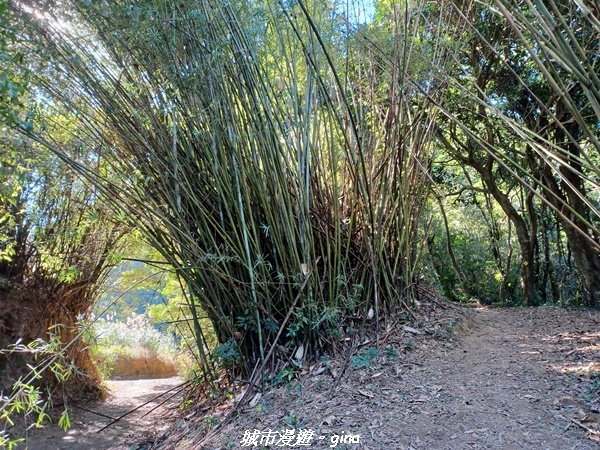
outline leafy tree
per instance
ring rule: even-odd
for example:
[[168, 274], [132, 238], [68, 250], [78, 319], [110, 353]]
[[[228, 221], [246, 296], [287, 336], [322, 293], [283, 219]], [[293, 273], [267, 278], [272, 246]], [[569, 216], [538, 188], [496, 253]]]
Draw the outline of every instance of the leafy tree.
[[[546, 256], [544, 286], [535, 286], [540, 265], [539, 249], [541, 236], [548, 254], [547, 236], [539, 228], [542, 213], [545, 217], [550, 206], [565, 233], [582, 281], [582, 293], [588, 304], [596, 304], [598, 248], [595, 227], [596, 208], [589, 194], [596, 168], [597, 138], [594, 133], [595, 122], [595, 79], [592, 68], [597, 64], [596, 46], [598, 31], [594, 25], [594, 15], [573, 7], [571, 2], [553, 2], [549, 10], [541, 3], [521, 5], [497, 1], [495, 9], [488, 5], [469, 2], [456, 2], [455, 22], [461, 30], [467, 30], [464, 51], [455, 57], [455, 72], [441, 71], [450, 75], [450, 96], [442, 106], [447, 123], [440, 122], [440, 142], [459, 161], [476, 169], [486, 189], [502, 207], [514, 226], [521, 252], [523, 285], [526, 303], [537, 303], [538, 296], [544, 298], [550, 257]], [[567, 30], [566, 23], [577, 23], [581, 33], [575, 35]], [[571, 69], [576, 65], [589, 77], [584, 79]], [[563, 80], [572, 79], [572, 88], [568, 90]], [[559, 27], [564, 33], [560, 38], [554, 34]], [[557, 39], [561, 40], [563, 47], [557, 50]]]

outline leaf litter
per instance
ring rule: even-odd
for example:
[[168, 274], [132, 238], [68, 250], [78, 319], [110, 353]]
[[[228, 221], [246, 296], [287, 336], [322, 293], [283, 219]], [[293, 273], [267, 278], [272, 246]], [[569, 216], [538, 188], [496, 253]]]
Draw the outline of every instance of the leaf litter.
[[[237, 449], [245, 430], [313, 429], [317, 436], [346, 433], [361, 434], [360, 444], [346, 444], [346, 449], [454, 450], [473, 449], [598, 449], [600, 443], [600, 312], [550, 307], [505, 309], [484, 307], [466, 308], [436, 304], [421, 304], [411, 325], [399, 325], [387, 330], [379, 340], [373, 339], [349, 358], [343, 356], [331, 358], [326, 364], [313, 364], [299, 379], [265, 390], [252, 408], [247, 408], [222, 428], [217, 435], [205, 441], [203, 432], [170, 430], [152, 448], [161, 449]], [[311, 448], [330, 448], [329, 440], [314, 440]], [[191, 422], [189, 430], [199, 430]], [[202, 420], [194, 416], [191, 421]]]

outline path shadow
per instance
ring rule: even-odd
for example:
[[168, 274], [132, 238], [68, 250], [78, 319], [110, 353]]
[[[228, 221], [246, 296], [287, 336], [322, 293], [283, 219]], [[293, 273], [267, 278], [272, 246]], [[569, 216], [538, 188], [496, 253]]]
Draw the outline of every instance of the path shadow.
[[[53, 423], [41, 430], [35, 430], [28, 435], [26, 445], [21, 445], [16, 449], [47, 450], [74, 450], [143, 449], [145, 445], [137, 443], [147, 442], [169, 426], [168, 418], [177, 408], [183, 394], [178, 388], [184, 381], [178, 377], [156, 379], [116, 380], [106, 381], [111, 392], [105, 402], [80, 406], [88, 411], [74, 407], [70, 409], [72, 427], [65, 433]], [[112, 420], [106, 416], [116, 418], [138, 407], [139, 409], [111, 425]], [[177, 394], [159, 406], [159, 404], [177, 392]], [[158, 395], [172, 389], [172, 391], [160, 397]]]

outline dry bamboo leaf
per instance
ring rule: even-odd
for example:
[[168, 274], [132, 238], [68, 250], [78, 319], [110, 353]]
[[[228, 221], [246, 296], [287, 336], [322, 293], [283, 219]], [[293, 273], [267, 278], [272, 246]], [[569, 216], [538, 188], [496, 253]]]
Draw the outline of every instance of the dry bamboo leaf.
[[410, 333], [415, 334], [423, 334], [418, 330], [416, 329], [405, 325], [404, 327], [403, 325], [403, 330]]
[[320, 366], [318, 369], [314, 371], [312, 375], [315, 376], [317, 376], [323, 373], [327, 370], [327, 367]]
[[301, 266], [301, 270], [303, 274], [305, 277], [308, 276], [309, 271], [308, 269], [308, 265], [306, 263], [302, 263]]
[[249, 407], [253, 408], [254, 407], [257, 405], [262, 396], [262, 394], [260, 393], [256, 393], [252, 399], [249, 404]]
[[371, 307], [368, 312], [367, 315], [367, 320], [371, 320], [374, 316], [374, 309]]
[[298, 360], [302, 360], [302, 359], [304, 355], [304, 346], [305, 345], [301, 344], [296, 351], [294, 355], [294, 359]]
[[336, 416], [332, 415], [328, 415], [321, 421], [321, 425], [332, 426], [336, 419]]
[[358, 389], [358, 393], [364, 396], [369, 398], [373, 398], [374, 396], [373, 394], [367, 391]]

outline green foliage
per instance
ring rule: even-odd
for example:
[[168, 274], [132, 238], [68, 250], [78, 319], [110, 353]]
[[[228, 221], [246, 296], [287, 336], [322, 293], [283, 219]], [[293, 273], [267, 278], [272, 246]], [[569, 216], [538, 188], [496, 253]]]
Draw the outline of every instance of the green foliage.
[[294, 380], [296, 376], [296, 371], [293, 367], [290, 367], [283, 369], [273, 378], [273, 382], [276, 384], [287, 384]]
[[289, 414], [284, 417], [284, 420], [287, 425], [291, 427], [297, 428], [301, 427], [302, 422], [303, 423], [302, 419], [299, 414], [295, 411], [291, 411]]
[[120, 262], [112, 271], [104, 286], [103, 291], [94, 305], [93, 313], [123, 321], [133, 315], [150, 313], [154, 306], [163, 306], [168, 299], [163, 291], [165, 284], [165, 278], [168, 274], [158, 269], [140, 263]]
[[67, 431], [71, 426], [71, 423], [67, 408], [61, 413], [61, 415], [59, 419], [58, 424], [63, 430], [63, 431]]
[[16, 49], [17, 39], [17, 31], [12, 21], [12, 12], [9, 8], [9, 0], [0, 0], [0, 132], [4, 132], [7, 127], [22, 125], [25, 129], [30, 130], [32, 126], [30, 116], [22, 118], [23, 100], [28, 90], [28, 70], [23, 68], [24, 64], [24, 54]]
[[209, 430], [215, 427], [219, 424], [219, 419], [211, 415], [209, 415], [205, 417], [204, 422], [206, 426]]
[[241, 357], [239, 350], [238, 345], [233, 339], [224, 343], [218, 345], [213, 349], [212, 353], [212, 357], [221, 365], [226, 368], [232, 368], [240, 363]]
[[[588, 252], [588, 246], [599, 247], [597, 224], [600, 216], [592, 191], [597, 191], [599, 141], [596, 130], [600, 117], [600, 79], [597, 74], [599, 32], [597, 12], [573, 6], [568, 2], [519, 2], [511, 0], [498, 0], [493, 7], [485, 2], [472, 5], [473, 9], [454, 20], [476, 33], [465, 33], [461, 25], [455, 30], [462, 35], [462, 53], [455, 55], [456, 70], [448, 73], [449, 94], [444, 103], [444, 118], [437, 124], [439, 143], [463, 169], [466, 165], [476, 173], [468, 187], [480, 191], [469, 196], [482, 199], [484, 193], [500, 206], [513, 227], [517, 242], [512, 268], [519, 267], [521, 290], [516, 300], [530, 305], [567, 298], [579, 297], [591, 305], [600, 301], [600, 277], [594, 268], [600, 263], [597, 251]], [[563, 229], [574, 261], [565, 261], [563, 243], [559, 241], [557, 252], [548, 242], [549, 222]], [[556, 271], [577, 268], [580, 291], [559, 292], [565, 284], [557, 279]], [[511, 277], [510, 261], [499, 267], [503, 295]], [[493, 223], [487, 223], [491, 234], [498, 234]], [[499, 260], [497, 248], [493, 259]]]
[[[123, 252], [136, 261], [122, 260], [106, 282], [102, 294], [94, 305], [94, 313], [114, 322], [125, 322], [136, 316], [144, 315], [150, 318], [155, 329], [166, 335], [174, 335], [179, 348], [197, 361], [202, 361], [205, 355], [198, 349], [193, 323], [194, 319], [190, 307], [189, 298], [184, 291], [185, 285], [166, 264], [162, 264], [160, 255], [140, 239], [139, 232], [125, 239]], [[196, 301], [194, 305], [203, 338], [203, 345], [209, 353], [218, 343], [211, 322]]]
[[[299, 2], [275, 8], [267, 3], [228, 3], [202, 9], [193, 3], [141, 2], [134, 7], [118, 1], [108, 6], [91, 3], [69, 13], [70, 20], [80, 21], [87, 35], [74, 40], [52, 30], [40, 34], [36, 18], [20, 15], [32, 39], [43, 39], [53, 51], [48, 67], [66, 84], [50, 82], [41, 71], [37, 80], [47, 98], [64, 108], [95, 112], [76, 118], [84, 127], [92, 130], [113, 178], [99, 177], [92, 164], [72, 165], [101, 192], [109, 192], [108, 201], [138, 225], [145, 238], [177, 272], [189, 290], [192, 328], [199, 355], [206, 345], [196, 304], [207, 314], [222, 344], [228, 346], [237, 334], [243, 335], [237, 349], [243, 371], [251, 370], [255, 358], [266, 353], [289, 309], [293, 310], [282, 339], [292, 345], [309, 340], [311, 352], [328, 340], [317, 337], [337, 333], [346, 315], [397, 308], [408, 301], [422, 246], [417, 224], [428, 190], [427, 176], [419, 167], [429, 165], [433, 105], [413, 98], [413, 89], [404, 85], [400, 90], [394, 70], [381, 70], [352, 48], [353, 61], [347, 60], [343, 14], [329, 15], [331, 5], [312, 2], [306, 9]], [[404, 63], [422, 77], [424, 64], [408, 59], [417, 53], [407, 49]], [[358, 89], [345, 89], [340, 80], [344, 72]], [[336, 281], [342, 276], [352, 289], [344, 292]], [[174, 13], [184, 28], [168, 26]], [[108, 51], [89, 52], [90, 42]], [[52, 149], [67, 160], [74, 158], [56, 147]], [[368, 98], [377, 100], [378, 108], [370, 106]], [[172, 61], [179, 58], [185, 63], [175, 66]], [[117, 78], [101, 73], [120, 73]], [[400, 31], [393, 36], [400, 43]]]
[[600, 373], [595, 373], [591, 374], [592, 385], [592, 389], [595, 394], [600, 394]]
[[398, 353], [396, 349], [392, 347], [386, 347], [384, 350], [385, 356], [391, 359], [397, 358], [398, 357]]
[[361, 351], [357, 354], [353, 356], [349, 366], [356, 368], [368, 368], [372, 366], [376, 359], [378, 359], [381, 355], [380, 350], [374, 347], [370, 347]]
[[[123, 252], [129, 257], [120, 261], [105, 284], [102, 294], [94, 305], [94, 313], [104, 320], [116, 324], [130, 323], [134, 317], [143, 317], [150, 319], [148, 326], [165, 341], [175, 340], [169, 346], [175, 345], [177, 349], [178, 368], [185, 377], [194, 377], [200, 371], [209, 371], [213, 370], [207, 364], [207, 354], [218, 344], [210, 321], [198, 305], [194, 304], [202, 331], [202, 349], [199, 348], [193, 324], [193, 315], [190, 309], [189, 298], [184, 291], [185, 285], [167, 265], [161, 261], [161, 257], [146, 244], [137, 232], [129, 236], [124, 242]], [[88, 336], [88, 342], [94, 342], [93, 351], [99, 361], [99, 369], [104, 377], [110, 376], [112, 369], [123, 358], [140, 357], [144, 354], [155, 355], [155, 351], [145, 345], [117, 343], [99, 339], [103, 342], [96, 342], [95, 336]], [[172, 348], [165, 357], [159, 355], [159, 359], [170, 365], [175, 359]]]
[[[0, 432], [0, 448], [14, 448], [20, 443], [26, 442], [24, 438], [12, 435], [6, 430], [12, 427], [16, 416], [21, 416], [28, 427], [40, 428], [52, 420], [49, 414], [50, 406], [51, 392], [41, 390], [42, 378], [46, 371], [50, 371], [58, 383], [58, 388], [67, 381], [77, 369], [66, 357], [66, 351], [55, 329], [50, 331], [50, 338], [46, 341], [38, 338], [26, 345], [19, 342], [1, 350], [0, 353], [9, 354], [21, 353], [31, 355], [37, 363], [33, 365], [28, 365], [30, 371], [28, 375], [20, 378], [16, 381], [8, 395], [0, 397], [0, 422], [3, 428]], [[58, 422], [59, 426], [65, 431], [72, 426], [65, 403], [65, 408]]]
[[[424, 279], [439, 285], [450, 299], [536, 303], [581, 298], [594, 304], [600, 296], [599, 255], [588, 247], [598, 247], [598, 120], [600, 116], [598, 66], [598, 25], [595, 11], [508, 0], [476, 3], [464, 10], [462, 2], [376, 2], [374, 19], [368, 21], [329, 2], [153, 2], [61, 3], [53, 13], [65, 21], [58, 26], [11, 4], [8, 26], [20, 30], [18, 43], [9, 32], [1, 45], [3, 56], [27, 49], [44, 68], [31, 75], [39, 104], [35, 128], [14, 121], [13, 127], [51, 151], [80, 175], [39, 176], [51, 201], [13, 182], [0, 194], [11, 208], [0, 212], [0, 260], [17, 260], [19, 242], [35, 242], [40, 271], [61, 283], [73, 285], [101, 272], [111, 257], [88, 243], [115, 239], [105, 230], [107, 213], [137, 228], [156, 253], [154, 263], [168, 274], [155, 286], [118, 304], [120, 314], [141, 313], [150, 291], [161, 293], [146, 312], [177, 335], [207, 371], [212, 362], [248, 374], [278, 345], [293, 349], [302, 344], [312, 356], [345, 329], [365, 329], [347, 323], [358, 318], [377, 321], [411, 303], [415, 285]], [[11, 73], [0, 80], [2, 103], [14, 107], [22, 96], [23, 64], [11, 56]], [[40, 210], [30, 239], [18, 239], [23, 210]], [[103, 264], [79, 251], [64, 259], [64, 249], [89, 249]], [[353, 363], [367, 367], [373, 358], [360, 352]], [[56, 215], [53, 205], [66, 197], [73, 201]], [[119, 303], [119, 294], [108, 294], [105, 303]], [[123, 280], [146, 269], [130, 267]], [[13, 168], [14, 151], [4, 159]]]
[[[519, 248], [515, 235], [508, 236], [506, 226], [499, 225], [503, 215], [497, 204], [490, 212], [480, 207], [485, 204], [485, 199], [474, 192], [468, 192], [450, 202], [450, 198], [446, 203], [445, 212], [449, 227], [450, 243], [446, 234], [445, 227], [441, 213], [433, 208], [431, 225], [429, 231], [431, 237], [430, 261], [436, 276], [431, 282], [439, 282], [442, 291], [453, 300], [469, 301], [473, 297], [479, 299], [490, 299], [510, 302], [518, 298], [519, 268], [516, 263], [511, 266], [509, 274], [505, 272], [505, 261], [510, 248]], [[507, 283], [508, 289], [503, 294], [503, 299], [497, 299], [505, 276], [508, 277]], [[448, 245], [451, 246], [460, 274], [456, 271], [448, 253]], [[497, 224], [499, 233], [497, 236], [490, 236], [490, 222]], [[498, 260], [493, 256], [497, 250]]]

